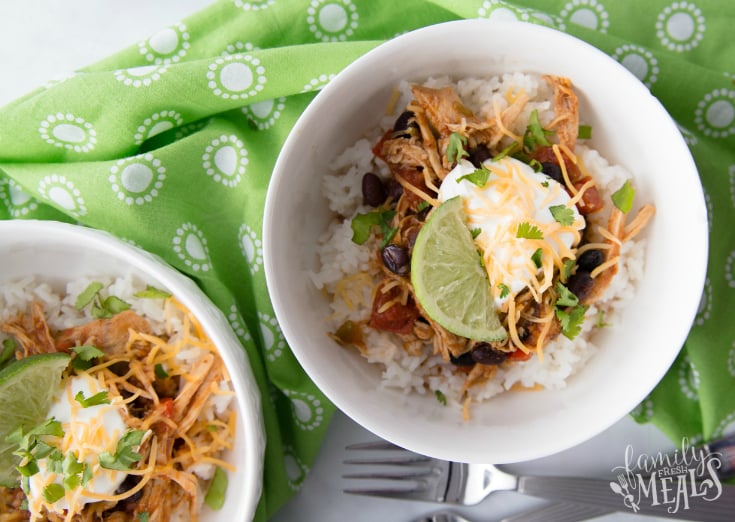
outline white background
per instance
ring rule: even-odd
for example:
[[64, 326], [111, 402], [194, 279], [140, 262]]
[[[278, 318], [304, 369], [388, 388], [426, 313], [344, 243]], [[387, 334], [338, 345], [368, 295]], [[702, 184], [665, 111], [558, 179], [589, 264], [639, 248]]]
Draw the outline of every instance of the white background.
[[[94, 62], [143, 39], [160, 29], [189, 15], [209, 4], [211, 0], [3, 0], [0, 7], [0, 107], [51, 79]], [[335, 522], [350, 521], [407, 522], [441, 507], [432, 504], [351, 496], [341, 493], [345, 484], [340, 475], [355, 470], [341, 463], [348, 456], [344, 448], [346, 444], [374, 440], [374, 436], [341, 414], [337, 412], [319, 455], [302, 489], [274, 518], [274, 522], [307, 521]], [[575, 448], [548, 458], [510, 466], [511, 471], [542, 474], [556, 474], [613, 477], [611, 469], [622, 464], [626, 445], [632, 445], [636, 454], [655, 454], [659, 451], [673, 449], [674, 445], [652, 426], [639, 426], [625, 417], [604, 433]], [[473, 522], [497, 520], [544, 503], [513, 493], [499, 493], [475, 507], [458, 510]], [[605, 521], [631, 521], [639, 519], [631, 515], [615, 514], [600, 518]]]

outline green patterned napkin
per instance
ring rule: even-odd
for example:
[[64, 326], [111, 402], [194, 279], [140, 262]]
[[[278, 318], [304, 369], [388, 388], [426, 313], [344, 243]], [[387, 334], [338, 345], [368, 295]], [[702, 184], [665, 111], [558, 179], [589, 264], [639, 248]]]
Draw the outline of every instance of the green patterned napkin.
[[103, 61], [47, 85], [0, 110], [0, 217], [4, 219], [56, 219], [103, 229], [155, 253], [194, 279], [224, 312], [247, 351], [261, 390], [268, 439], [263, 496], [256, 519], [265, 520], [298, 489], [315, 457], [334, 408], [303, 373], [283, 339], [267, 295], [263, 271], [261, 229], [264, 198], [273, 164], [291, 126], [319, 89], [346, 65], [384, 40], [414, 28], [460, 18], [510, 18], [549, 25], [593, 43], [625, 65], [651, 89], [678, 122], [699, 166], [710, 216], [711, 244], [709, 272], [697, 319], [681, 356], [658, 388], [633, 413], [638, 421], [655, 423], [675, 440], [685, 435], [696, 440], [707, 439], [735, 428], [735, 331], [728, 317], [735, 294], [735, 137], [735, 40], [729, 36], [735, 21], [735, 4], [727, 0], [670, 1], [594, 0], [402, 0], [223, 0]]

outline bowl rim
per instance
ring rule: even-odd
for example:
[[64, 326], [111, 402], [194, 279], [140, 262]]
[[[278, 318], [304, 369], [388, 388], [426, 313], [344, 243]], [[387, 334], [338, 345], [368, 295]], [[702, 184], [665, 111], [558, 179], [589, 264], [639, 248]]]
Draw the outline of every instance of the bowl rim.
[[[328, 101], [334, 92], [343, 91], [354, 75], [358, 76], [361, 69], [389, 59], [394, 49], [408, 42], [416, 42], [429, 35], [436, 37], [450, 35], [455, 31], [516, 31], [522, 35], [534, 34], [556, 38], [564, 44], [577, 46], [588, 56], [593, 56], [604, 63], [627, 81], [626, 87], [634, 91], [674, 127], [674, 121], [659, 100], [655, 98], [644, 84], [621, 64], [594, 46], [570, 34], [544, 26], [525, 22], [472, 19], [450, 21], [420, 28], [398, 36], [372, 49], [348, 65], [329, 82], [316, 96], [299, 117], [285, 141], [275, 165], [267, 193], [263, 226], [264, 271], [275, 313], [284, 334], [300, 364], [326, 396], [342, 411], [365, 428], [394, 443], [405, 446], [409, 441], [411, 450], [445, 459], [472, 461], [473, 457], [461, 451], [437, 453], [437, 447], [427, 440], [406, 440], [398, 425], [375, 425], [369, 413], [345, 400], [331, 382], [315, 378], [320, 371], [314, 364], [310, 355], [302, 352], [298, 347], [300, 333], [292, 330], [287, 313], [288, 307], [285, 303], [289, 295], [280, 288], [271, 241], [279, 220], [278, 196], [288, 181], [288, 174], [285, 170], [293, 149], [303, 133], [306, 124], [327, 107]], [[700, 189], [696, 198], [692, 194], [692, 205], [705, 216], [704, 222], [697, 222], [697, 236], [692, 240], [693, 248], [698, 252], [691, 277], [691, 288], [699, 288], [699, 296], [705, 283], [708, 254], [708, 239], [704, 195]], [[533, 459], [549, 455], [576, 445], [606, 429], [630, 411], [626, 410], [610, 415], [606, 422], [597, 424], [594, 430], [583, 430], [561, 443], [549, 444], [542, 450], [531, 449], [510, 455], [507, 462]], [[648, 387], [648, 394], [659, 383], [676, 359], [687, 335], [683, 335], [681, 346], [671, 348]], [[684, 159], [684, 171], [697, 174], [696, 166], [683, 137], [677, 132], [673, 144]], [[689, 332], [696, 316], [699, 301], [692, 300], [682, 304], [684, 323], [674, 327]], [[433, 74], [448, 74], [447, 70], [440, 70]]]
[[[175, 269], [159, 256], [124, 241], [103, 230], [52, 220], [18, 219], [14, 220], [0, 220], [0, 247], [10, 244], [29, 244], [34, 235], [52, 238], [63, 245], [76, 243], [104, 253], [125, 263], [143, 278], [154, 280], [170, 290], [200, 321], [203, 329], [217, 347], [224, 347], [220, 354], [227, 368], [235, 368], [239, 371], [229, 372], [232, 383], [236, 391], [238, 419], [243, 431], [242, 455], [248, 464], [242, 471], [242, 491], [229, 490], [228, 497], [237, 503], [237, 512], [244, 514], [247, 520], [252, 520], [261, 497], [265, 446], [265, 434], [259, 390], [247, 354], [222, 313], [205, 293], [188, 277]], [[38, 278], [43, 279], [43, 274], [37, 274]], [[5, 281], [0, 276], [0, 285]], [[233, 351], [239, 348], [242, 354]]]

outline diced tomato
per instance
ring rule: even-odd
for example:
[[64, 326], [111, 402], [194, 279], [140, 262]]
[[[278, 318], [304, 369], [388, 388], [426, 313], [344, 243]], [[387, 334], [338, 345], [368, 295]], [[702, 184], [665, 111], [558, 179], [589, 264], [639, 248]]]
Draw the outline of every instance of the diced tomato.
[[[604, 205], [603, 201], [596, 187], [597, 186], [592, 186], [584, 191], [581, 199], [577, 204], [577, 208], [582, 215], [589, 215], [602, 209]], [[592, 178], [589, 177], [585, 177], [573, 183], [573, 185], [578, 191], [587, 182]]]
[[169, 418], [173, 418], [174, 402], [172, 398], [163, 398], [160, 402], [161, 407], [164, 415]]
[[414, 324], [420, 315], [418, 309], [410, 296], [405, 306], [399, 302], [394, 303], [388, 308], [382, 312], [378, 312], [384, 304], [396, 299], [401, 295], [402, 290], [398, 285], [383, 293], [379, 287], [373, 302], [371, 317], [368, 326], [376, 329], [403, 334], [408, 334], [412, 332]]
[[524, 361], [528, 360], [533, 356], [534, 352], [525, 352], [519, 349], [509, 353], [507, 359], [515, 361]]

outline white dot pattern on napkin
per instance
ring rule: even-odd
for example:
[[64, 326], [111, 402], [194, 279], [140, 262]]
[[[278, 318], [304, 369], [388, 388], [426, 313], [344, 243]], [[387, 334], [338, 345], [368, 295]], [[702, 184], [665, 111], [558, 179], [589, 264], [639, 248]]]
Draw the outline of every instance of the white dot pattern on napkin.
[[234, 0], [234, 4], [238, 7], [246, 11], [256, 11], [268, 8], [275, 3], [275, 0]]
[[207, 240], [203, 233], [197, 226], [189, 222], [183, 224], [176, 230], [175, 235], [172, 240], [173, 250], [177, 257], [183, 261], [185, 265], [195, 272], [208, 272], [211, 268], [211, 264], [207, 244]]
[[51, 202], [74, 217], [79, 217], [87, 214], [87, 207], [79, 189], [75, 187], [74, 183], [62, 175], [52, 174], [42, 178], [38, 185], [38, 193], [45, 199]]
[[259, 326], [265, 349], [267, 360], [272, 362], [279, 358], [282, 354], [286, 346], [286, 343], [279, 325], [276, 319], [272, 316], [263, 312], [258, 312]]
[[96, 132], [92, 124], [77, 116], [71, 113], [65, 113], [59, 112], [48, 116], [39, 124], [39, 133], [42, 139], [47, 143], [56, 147], [60, 147], [77, 152], [86, 153], [93, 149], [97, 143]]
[[188, 30], [184, 24], [179, 23], [160, 30], [144, 41], [139, 43], [139, 52], [146, 60], [151, 63], [164, 65], [179, 62], [187, 53], [187, 51], [190, 47]]
[[12, 218], [21, 218], [28, 215], [32, 212], [38, 209], [38, 203], [33, 197], [20, 187], [14, 179], [0, 179], [0, 199], [4, 204], [9, 213]]
[[227, 319], [232, 329], [242, 342], [247, 343], [252, 342], [252, 336], [245, 325], [237, 306], [233, 303], [227, 308]]
[[700, 376], [698, 371], [688, 356], [686, 355], [679, 360], [678, 371], [678, 380], [681, 391], [689, 400], [698, 400], [699, 396]]
[[699, 130], [706, 135], [715, 138], [724, 138], [729, 136], [735, 134], [735, 90], [731, 90], [724, 88], [720, 88], [706, 94], [698, 104], [695, 113], [695, 122]]
[[260, 60], [249, 54], [235, 54], [219, 57], [210, 65], [206, 74], [208, 85], [214, 94], [225, 99], [246, 99], [255, 95], [262, 91], [267, 80], [265, 67], [261, 65]]
[[561, 11], [560, 16], [566, 22], [604, 33], [606, 33], [610, 24], [609, 19], [609, 15], [603, 4], [596, 0], [573, 0], [566, 4]]
[[310, 469], [300, 460], [291, 446], [283, 446], [284, 464], [288, 485], [293, 491], [298, 491], [301, 487]]
[[694, 3], [683, 1], [677, 1], [664, 8], [658, 16], [655, 24], [656, 34], [661, 43], [669, 50], [677, 52], [688, 51], [697, 46], [703, 38], [706, 27], [705, 19], [701, 11]]
[[324, 419], [324, 409], [320, 399], [312, 394], [304, 392], [284, 390], [284, 394], [290, 399], [294, 421], [299, 429], [306, 431], [311, 431], [319, 427], [322, 423]]
[[281, 97], [276, 99], [264, 100], [250, 104], [241, 108], [242, 113], [246, 115], [251, 123], [260, 130], [265, 130], [273, 126], [280, 117], [286, 106], [286, 97]]
[[254, 274], [260, 270], [263, 263], [263, 253], [262, 242], [258, 237], [257, 232], [245, 223], [239, 227], [238, 235], [241, 253], [247, 262], [251, 274]]
[[312, 0], [307, 10], [307, 22], [309, 29], [317, 39], [326, 42], [333, 42], [344, 41], [353, 34], [358, 27], [359, 16], [356, 5], [350, 0]]
[[132, 68], [115, 70], [114, 76], [117, 80], [127, 86], [131, 86], [135, 88], [148, 87], [154, 82], [158, 81], [167, 70], [167, 66], [151, 65], [146, 65]]
[[166, 178], [166, 170], [161, 161], [150, 153], [120, 160], [110, 168], [109, 180], [112, 189], [118, 199], [128, 205], [142, 205], [151, 202], [158, 194], [163, 185]]
[[242, 141], [235, 135], [223, 135], [212, 140], [206, 147], [202, 156], [202, 165], [207, 175], [223, 185], [231, 188], [238, 185], [246, 171], [246, 167], [248, 163], [248, 153]]
[[659, 70], [658, 61], [651, 51], [641, 46], [630, 44], [619, 46], [611, 56], [619, 62], [625, 67], [648, 87], [651, 88], [658, 78]]
[[704, 325], [710, 316], [712, 308], [712, 286], [709, 277], [707, 277], [705, 283], [696, 316], [695, 323], [696, 325], [700, 326]]
[[302, 93], [313, 91], [318, 91], [325, 87], [337, 74], [332, 73], [326, 74], [321, 74], [317, 77], [310, 80], [302, 89]]
[[178, 112], [171, 110], [164, 110], [153, 114], [145, 119], [137, 129], [134, 138], [135, 143], [139, 145], [152, 137], [182, 125], [184, 120]]

